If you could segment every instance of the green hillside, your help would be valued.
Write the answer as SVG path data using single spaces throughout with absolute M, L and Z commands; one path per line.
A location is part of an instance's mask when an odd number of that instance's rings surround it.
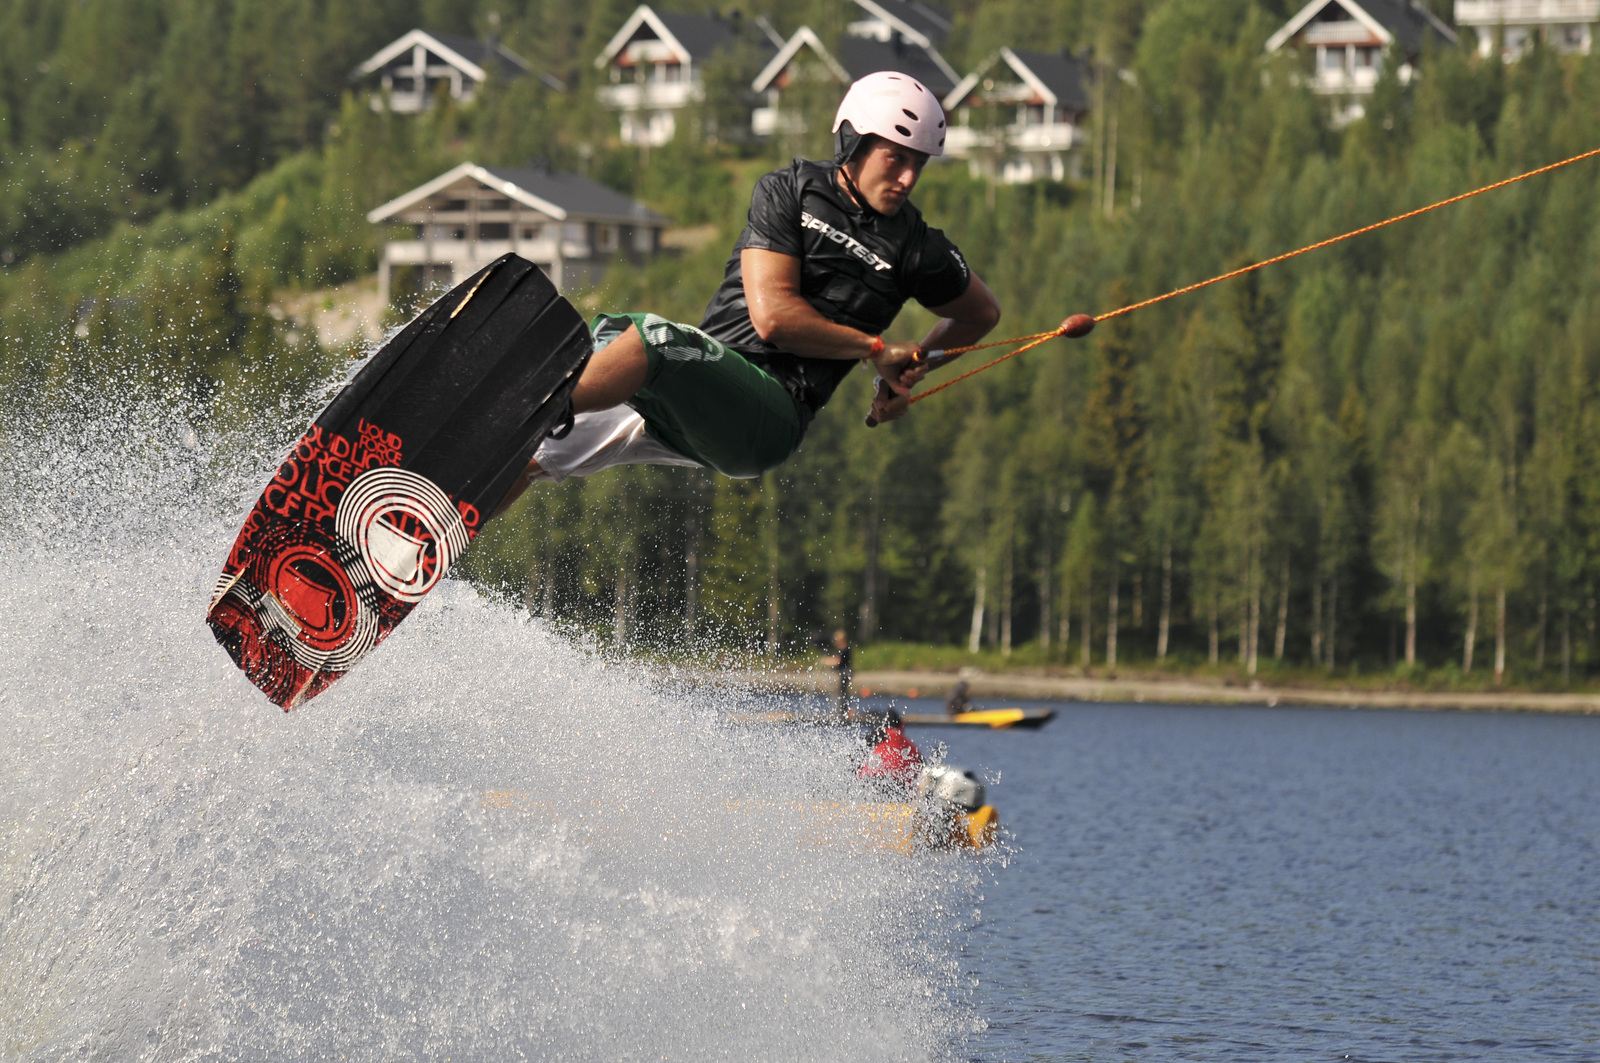
M 534 492 L 482 537 L 462 566 L 470 577 L 584 632 L 674 654 L 705 645 L 803 650 L 816 630 L 843 624 L 863 642 L 933 644 L 950 649 L 893 652 L 956 663 L 976 638 L 983 662 L 1105 668 L 1114 624 L 1118 667 L 1381 675 L 1434 684 L 1515 683 L 1582 685 L 1600 662 L 1600 260 L 1595 163 L 1586 163 L 1106 324 L 1084 342 L 1057 341 L 928 400 L 897 424 L 866 431 L 867 373 L 853 374 L 788 467 L 751 482 L 679 470 L 633 468 Z M 825 150 L 817 133 L 772 145 L 735 134 L 752 54 L 730 53 L 679 141 L 646 154 L 618 143 L 616 117 L 595 104 L 593 56 L 633 3 L 316 0 L 19 0 L 0 14 L 0 377 L 9 393 L 36 393 L 106 361 L 187 380 L 200 415 L 222 416 L 339 373 L 349 351 L 325 349 L 270 310 L 284 292 L 320 290 L 372 273 L 383 236 L 363 213 L 460 161 L 580 169 L 687 225 L 716 225 L 711 244 L 640 270 L 618 267 L 582 308 L 640 308 L 695 322 L 717 280 L 755 178 L 796 152 Z M 1228 0 L 965 2 L 946 56 L 964 71 L 999 44 L 1092 51 L 1103 78 L 1085 181 L 994 187 L 955 163 L 930 166 L 915 197 L 1003 301 L 1002 335 L 1041 332 L 1073 312 L 1102 312 L 1600 145 L 1600 60 L 1535 51 L 1513 66 L 1478 58 L 1470 43 L 1426 55 L 1408 84 L 1386 72 L 1361 119 L 1337 128 L 1296 56 L 1265 56 L 1262 44 L 1298 5 Z M 414 25 L 498 36 L 572 89 L 559 94 L 532 77 L 490 86 L 477 102 L 413 117 L 375 113 L 346 80 L 360 59 Z M 840 5 L 812 0 L 773 16 L 780 29 L 841 30 Z M 908 309 L 897 338 L 917 336 L 929 315 Z

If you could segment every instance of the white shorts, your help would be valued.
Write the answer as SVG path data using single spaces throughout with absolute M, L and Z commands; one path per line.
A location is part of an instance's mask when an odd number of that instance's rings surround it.
M 571 431 L 561 439 L 547 438 L 536 451 L 534 458 L 541 470 L 534 480 L 560 482 L 571 476 L 589 476 L 614 466 L 638 464 L 701 467 L 700 463 L 676 453 L 647 434 L 644 420 L 636 411 L 624 404 L 610 409 L 576 414 Z

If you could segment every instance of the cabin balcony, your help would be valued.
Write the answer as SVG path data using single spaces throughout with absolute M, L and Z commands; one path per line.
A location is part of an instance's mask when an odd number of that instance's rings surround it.
M 1591 23 L 1600 19 L 1600 0 L 1455 0 L 1455 18 L 1458 26 L 1493 27 L 1499 25 L 1547 25 L 1577 23 Z
M 1084 141 L 1084 133 L 1075 126 L 1063 123 L 1021 125 L 1015 124 L 995 129 L 983 129 L 960 125 L 949 126 L 946 138 L 946 153 L 955 157 L 963 157 L 975 153 L 1002 147 L 1007 150 L 1028 153 L 1067 151 Z
M 598 90 L 598 98 L 603 105 L 614 110 L 628 111 L 680 109 L 702 98 L 703 86 L 696 81 L 624 83 L 604 86 Z

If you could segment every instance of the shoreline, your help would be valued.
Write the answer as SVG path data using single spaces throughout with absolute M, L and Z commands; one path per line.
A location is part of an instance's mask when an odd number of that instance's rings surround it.
M 862 696 L 878 696 L 944 698 L 957 681 L 966 680 L 972 698 L 1215 705 L 1336 707 L 1436 711 L 1521 712 L 1588 715 L 1600 714 L 1600 694 L 1517 692 L 1437 692 L 1390 690 L 1324 689 L 1271 686 L 1258 681 L 1245 686 L 1188 678 L 1173 679 L 1064 677 L 1000 673 L 959 673 L 912 670 L 874 670 L 855 672 L 855 685 Z M 706 679 L 706 683 L 735 685 L 750 690 L 773 693 L 825 693 L 835 688 L 832 672 L 812 669 L 803 671 L 727 673 Z

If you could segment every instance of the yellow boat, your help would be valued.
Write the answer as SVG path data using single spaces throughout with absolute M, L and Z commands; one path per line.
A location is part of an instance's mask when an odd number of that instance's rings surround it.
M 966 726 L 1022 730 L 1041 728 L 1055 717 L 1056 711 L 1052 709 L 1003 708 L 1004 709 L 976 710 L 953 715 L 939 714 L 902 714 L 903 723 L 908 726 Z

